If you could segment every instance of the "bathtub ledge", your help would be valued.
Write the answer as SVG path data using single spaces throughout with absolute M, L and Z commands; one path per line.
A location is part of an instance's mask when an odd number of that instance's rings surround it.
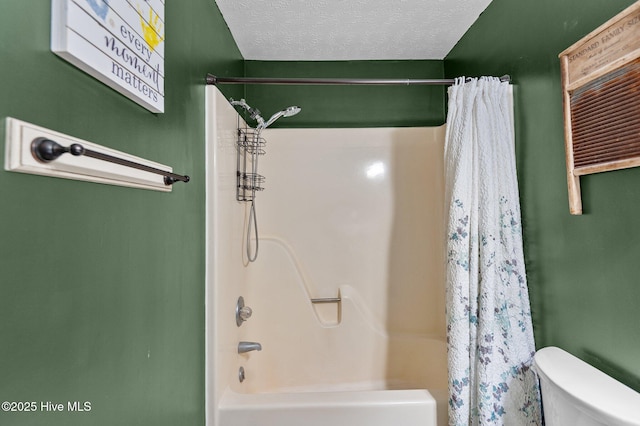
M 242 426 L 258 420 L 261 425 L 288 426 L 322 426 L 328 424 L 335 426 L 387 426 L 391 423 L 395 426 L 437 426 L 436 401 L 429 391 L 424 389 L 412 390 L 394 390 L 325 392 L 242 394 L 227 390 L 220 401 L 220 417 L 222 426 Z

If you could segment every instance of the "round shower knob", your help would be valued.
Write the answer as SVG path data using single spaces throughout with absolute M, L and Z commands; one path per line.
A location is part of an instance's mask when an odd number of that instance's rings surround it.
M 245 321 L 251 317 L 252 313 L 252 309 L 247 306 L 245 306 L 243 297 L 241 295 L 238 299 L 235 312 L 236 318 L 236 323 L 238 327 Z
M 239 311 L 239 315 L 242 320 L 245 321 L 251 317 L 252 313 L 252 309 L 246 306 L 244 307 L 242 307 Z

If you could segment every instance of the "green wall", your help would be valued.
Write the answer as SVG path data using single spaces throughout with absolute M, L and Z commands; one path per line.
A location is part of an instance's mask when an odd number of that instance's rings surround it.
M 640 184 L 640 168 L 588 176 L 581 179 L 584 216 L 570 216 L 568 206 L 563 131 L 561 89 L 558 54 L 595 28 L 631 4 L 631 0 L 543 0 L 534 2 L 522 0 L 494 0 L 445 59 L 445 72 L 448 77 L 510 74 L 516 90 L 516 143 L 523 214 L 525 248 L 537 346 L 559 346 L 613 375 L 640 391 L 640 237 Z
M 1 0 L 0 5 L 0 118 L 10 116 L 171 166 L 193 178 L 189 184 L 177 183 L 171 194 L 0 171 L 0 401 L 28 401 L 66 403 L 70 401 L 92 402 L 90 413 L 0 413 L 0 425 L 171 425 L 204 425 L 204 375 L 205 173 L 204 168 L 205 94 L 204 77 L 208 71 L 221 75 L 242 75 L 244 62 L 213 0 L 166 1 L 166 113 L 154 115 L 50 52 L 50 1 Z M 241 97 L 242 88 L 228 87 L 229 96 Z M 0 155 L 4 165 L 4 147 Z
M 10 116 L 169 165 L 193 178 L 189 184 L 178 183 L 170 194 L 0 171 L 0 401 L 91 401 L 90 413 L 0 413 L 1 425 L 204 425 L 204 230 L 205 219 L 204 148 L 204 77 L 207 72 L 223 76 L 418 78 L 511 74 L 516 87 L 517 150 L 529 281 L 538 347 L 557 344 L 640 389 L 640 308 L 638 216 L 640 168 L 583 177 L 584 216 L 569 216 L 566 189 L 558 53 L 632 2 L 627 0 L 577 0 L 553 1 L 495 0 L 444 61 L 275 62 L 243 61 L 213 0 L 166 3 L 166 113 L 152 114 L 49 52 L 50 2 L 0 1 L 0 118 Z M 227 97 L 244 98 L 267 116 L 293 103 L 304 108 L 298 116 L 277 121 L 280 127 L 420 126 L 444 123 L 444 87 L 349 87 L 221 86 Z
M 444 86 L 366 86 L 258 85 L 246 85 L 246 99 L 250 105 L 261 110 L 265 118 L 289 105 L 298 105 L 303 109 L 297 116 L 277 121 L 274 127 L 393 127 L 441 125 L 444 121 Z M 435 60 L 418 61 L 329 61 L 323 62 L 245 61 L 245 72 L 247 77 L 328 78 L 443 78 L 443 61 Z

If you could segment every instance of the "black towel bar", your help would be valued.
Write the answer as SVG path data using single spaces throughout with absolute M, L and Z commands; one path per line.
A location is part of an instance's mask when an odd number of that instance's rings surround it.
M 90 150 L 85 148 L 79 144 L 73 144 L 68 147 L 65 147 L 54 141 L 49 139 L 40 137 L 33 140 L 31 147 L 32 155 L 39 161 L 46 163 L 53 161 L 63 154 L 67 152 L 75 156 L 85 156 L 129 167 L 145 171 L 163 176 L 165 185 L 171 185 L 177 181 L 190 182 L 190 176 L 175 174 L 171 172 L 148 166 L 127 160 L 106 154 Z

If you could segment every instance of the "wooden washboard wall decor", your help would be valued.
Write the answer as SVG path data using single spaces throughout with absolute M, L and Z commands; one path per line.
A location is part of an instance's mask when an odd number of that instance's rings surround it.
M 640 1 L 638 1 L 567 49 L 560 54 L 564 109 L 566 158 L 570 213 L 574 215 L 582 215 L 582 204 L 579 178 L 583 175 L 640 166 Z

